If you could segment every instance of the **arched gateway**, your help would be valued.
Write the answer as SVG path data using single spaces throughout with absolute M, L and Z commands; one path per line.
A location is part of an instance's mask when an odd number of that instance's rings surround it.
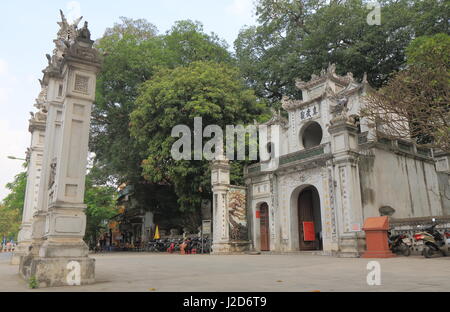
M 299 194 L 297 200 L 297 205 L 299 237 L 299 250 L 322 250 L 322 236 L 321 234 L 322 230 L 320 206 L 320 198 L 317 189 L 313 186 L 306 186 Z
M 260 206 L 259 216 L 260 222 L 260 246 L 261 251 L 268 251 L 270 250 L 270 246 L 269 225 L 269 209 L 268 204 L 264 202 Z

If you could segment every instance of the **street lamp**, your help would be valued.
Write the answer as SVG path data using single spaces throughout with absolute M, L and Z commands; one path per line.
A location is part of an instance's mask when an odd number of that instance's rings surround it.
M 13 156 L 7 156 L 8 159 L 16 160 L 20 160 L 27 161 L 26 159 L 20 158 Z

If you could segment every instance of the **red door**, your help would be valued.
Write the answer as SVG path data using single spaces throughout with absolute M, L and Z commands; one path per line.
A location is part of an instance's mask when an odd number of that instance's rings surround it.
M 260 210 L 260 229 L 261 247 L 261 251 L 269 251 L 270 249 L 269 234 L 269 222 L 268 205 L 265 203 L 261 205 Z
M 305 235 L 304 222 L 314 222 L 313 211 L 313 193 L 311 189 L 306 189 L 300 193 L 298 200 L 298 221 L 299 234 L 300 250 L 312 250 L 316 249 L 315 241 L 311 241 L 307 239 L 305 239 Z

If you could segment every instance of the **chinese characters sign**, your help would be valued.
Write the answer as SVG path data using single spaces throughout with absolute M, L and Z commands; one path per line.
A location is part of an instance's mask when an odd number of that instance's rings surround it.
M 300 120 L 304 121 L 303 120 L 311 118 L 317 116 L 319 113 L 319 106 L 317 105 L 311 105 L 313 106 L 309 106 L 299 111 L 300 116 Z

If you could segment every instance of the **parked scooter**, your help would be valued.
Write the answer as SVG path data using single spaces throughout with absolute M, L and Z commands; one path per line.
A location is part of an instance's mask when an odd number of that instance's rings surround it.
M 410 256 L 411 252 L 410 248 L 412 244 L 410 238 L 403 234 L 391 235 L 391 232 L 388 232 L 389 237 L 388 238 L 389 247 L 392 252 L 397 254 L 401 254 L 404 256 Z
M 433 225 L 421 232 L 415 233 L 414 237 L 417 242 L 417 245 L 423 245 L 423 254 L 425 258 L 430 258 L 435 254 L 440 253 L 444 256 L 448 256 L 448 245 L 446 244 L 446 240 L 442 234 L 434 228 L 438 225 L 433 217 Z

